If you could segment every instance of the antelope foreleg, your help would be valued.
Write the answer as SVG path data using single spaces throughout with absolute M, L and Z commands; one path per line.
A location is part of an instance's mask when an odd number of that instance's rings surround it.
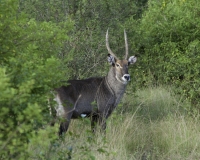
M 99 131 L 106 133 L 106 118 L 102 116 L 100 116 L 98 120 L 99 126 L 100 124 L 101 130 Z

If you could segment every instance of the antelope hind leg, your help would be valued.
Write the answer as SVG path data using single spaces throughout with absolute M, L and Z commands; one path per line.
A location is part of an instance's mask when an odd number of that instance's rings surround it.
M 68 113 L 66 117 L 65 116 L 64 121 L 62 118 L 62 121 L 60 125 L 59 132 L 59 136 L 60 136 L 67 132 L 70 122 L 71 118 L 73 113 L 71 112 L 69 113 Z

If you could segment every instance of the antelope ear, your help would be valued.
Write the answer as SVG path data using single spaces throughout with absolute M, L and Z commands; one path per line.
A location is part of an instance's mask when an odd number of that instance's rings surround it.
M 108 54 L 108 62 L 114 66 L 116 61 L 114 56 L 113 56 L 110 54 Z
M 130 64 L 134 64 L 137 60 L 138 59 L 134 56 L 130 56 L 132 57 L 129 57 L 128 62 L 128 66 Z

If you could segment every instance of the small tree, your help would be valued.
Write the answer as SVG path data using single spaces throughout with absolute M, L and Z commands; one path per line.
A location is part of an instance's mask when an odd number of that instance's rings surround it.
M 135 40 L 135 44 L 141 54 L 141 60 L 139 65 L 141 69 L 139 77 L 148 77 L 150 73 L 154 78 L 154 82 L 156 81 L 163 84 L 172 84 L 176 86 L 176 91 L 185 96 L 191 101 L 194 106 L 199 107 L 199 83 L 199 69 L 200 67 L 199 62 L 200 58 L 199 54 L 200 50 L 200 22 L 199 18 L 200 8 L 200 4 L 198 0 L 189 0 L 191 1 L 177 0 L 172 1 L 168 0 L 164 0 L 162 1 L 149 1 L 148 6 L 148 10 L 144 13 L 139 25 L 138 26 L 139 28 L 137 32 L 138 36 Z M 144 78 L 141 82 L 147 81 Z
M 2 0 L 0 7 L 0 66 L 0 136 L 0 159 L 13 159 L 11 158 L 20 159 L 18 158 L 24 159 L 27 155 L 27 144 L 31 137 L 35 135 L 39 124 L 45 124 L 47 119 L 48 119 L 47 94 L 51 89 L 57 86 L 63 77 L 68 78 L 67 74 L 70 70 L 62 65 L 63 61 L 59 60 L 58 55 L 62 50 L 62 48 L 68 39 L 67 33 L 72 28 L 72 24 L 70 20 L 56 24 L 52 22 L 39 22 L 34 19 L 28 19 L 25 13 L 18 11 L 19 5 L 18 0 Z

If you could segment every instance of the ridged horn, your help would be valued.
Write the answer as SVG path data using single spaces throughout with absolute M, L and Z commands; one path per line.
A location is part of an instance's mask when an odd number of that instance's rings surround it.
M 107 29 L 106 36 L 106 46 L 109 54 L 110 54 L 117 59 L 116 55 L 114 54 L 110 48 L 109 44 L 109 40 L 108 31 Z
M 126 31 L 124 29 L 124 33 L 125 43 L 125 58 L 127 61 L 128 57 L 128 44 Z

